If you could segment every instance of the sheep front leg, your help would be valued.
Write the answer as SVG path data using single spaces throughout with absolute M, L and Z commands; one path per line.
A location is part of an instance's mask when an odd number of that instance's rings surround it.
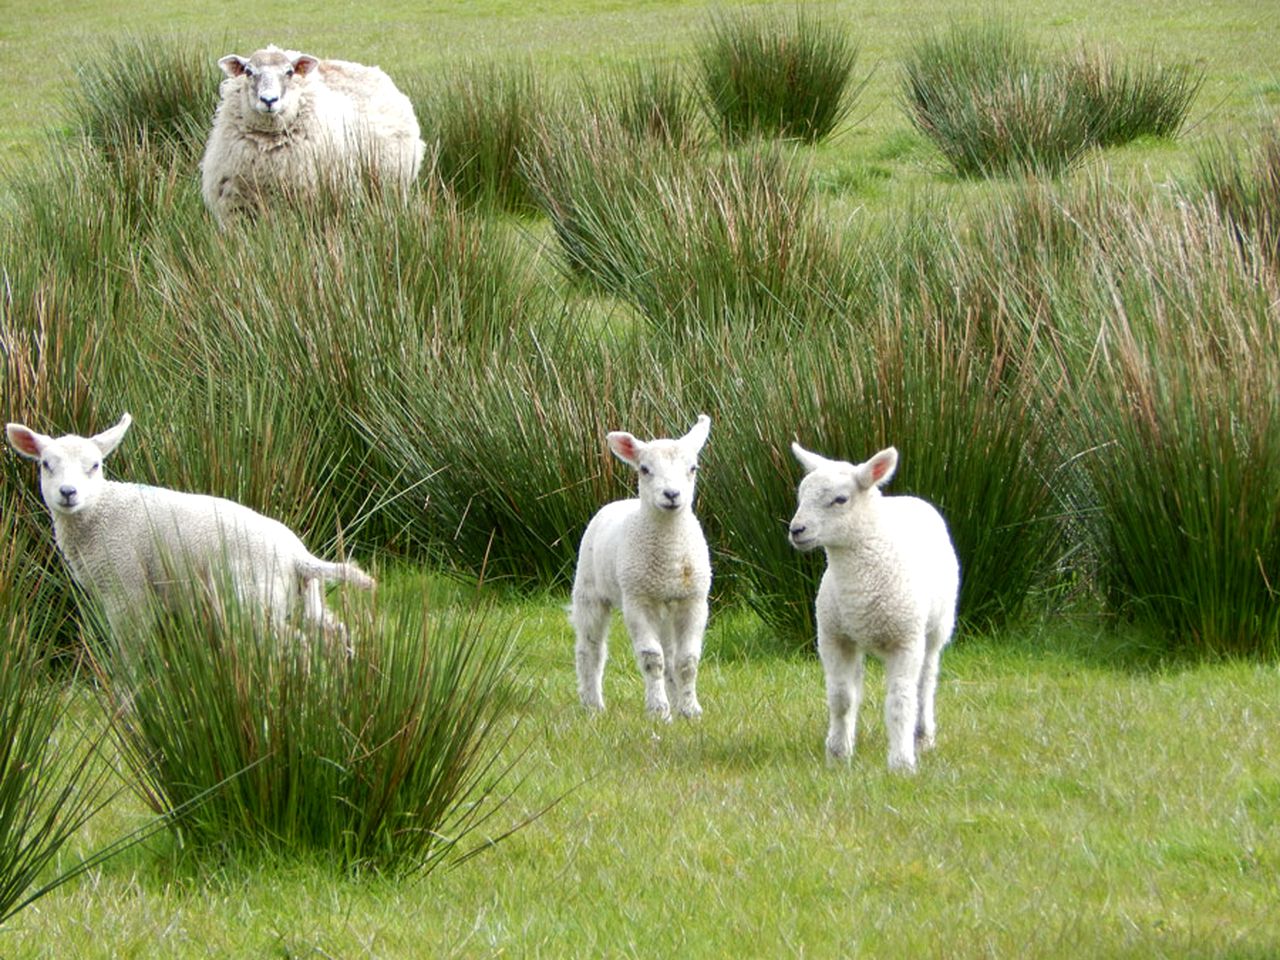
M 708 603 L 704 600 L 697 600 L 681 606 L 673 613 L 674 661 L 671 667 L 675 683 L 675 707 L 682 716 L 690 718 L 701 717 L 702 709 L 697 698 L 696 683 L 708 613 Z
M 818 645 L 819 653 L 824 669 L 829 717 L 829 727 L 826 742 L 828 760 L 837 761 L 846 760 L 852 755 L 855 743 L 857 714 L 862 694 L 865 660 L 864 652 L 847 641 L 825 634 L 820 627 Z
M 646 709 L 649 713 L 667 721 L 671 719 L 670 706 L 666 689 L 665 660 L 657 628 L 658 621 L 657 612 L 648 606 L 624 599 L 623 607 L 625 624 L 632 641 L 638 667 L 644 677 Z
M 918 701 L 924 655 L 923 642 L 897 651 L 886 657 L 885 724 L 889 743 L 888 764 L 890 770 L 908 772 L 913 771 L 916 765 L 915 746 L 915 732 L 919 715 Z

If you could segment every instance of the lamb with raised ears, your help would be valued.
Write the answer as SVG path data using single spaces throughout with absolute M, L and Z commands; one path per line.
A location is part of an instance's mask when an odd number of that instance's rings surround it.
M 708 598 L 712 576 L 708 547 L 693 508 L 698 456 L 709 435 L 710 418 L 704 414 L 684 437 L 643 442 L 629 433 L 618 431 L 607 434 L 609 449 L 637 472 L 639 498 L 610 502 L 595 514 L 582 537 L 572 597 L 571 620 L 576 632 L 576 663 L 580 701 L 590 710 L 603 711 L 602 679 L 607 652 L 606 643 L 612 609 L 620 608 L 644 680 L 647 711 L 669 721 L 673 702 L 681 716 L 698 717 L 702 711 L 696 692 L 696 681 L 708 611 Z
M 257 212 L 274 196 L 308 193 L 322 182 L 348 186 L 366 171 L 407 193 L 414 183 L 426 149 L 412 104 L 382 69 L 344 60 L 326 59 L 269 46 L 247 57 L 231 54 L 217 61 L 226 76 L 202 163 L 202 192 L 207 206 L 224 226 L 235 212 Z
M 853 750 L 867 652 L 884 660 L 886 671 L 885 722 L 888 740 L 888 767 L 893 770 L 915 770 L 917 739 L 922 750 L 933 747 L 936 731 L 934 704 L 941 652 L 952 636 L 959 583 L 958 561 L 945 521 L 933 505 L 911 496 L 883 497 L 880 489 L 892 476 L 899 460 L 896 449 L 889 446 L 861 465 L 827 459 L 793 443 L 792 452 L 807 472 L 798 489 L 798 508 L 789 526 L 790 542 L 802 552 L 823 546 L 828 562 L 816 598 L 817 644 L 825 674 L 830 723 L 825 747 L 832 760 L 848 759 Z
M 41 494 L 52 516 L 55 540 L 77 582 L 102 603 L 110 625 L 119 632 L 143 625 L 154 600 L 163 602 L 177 578 L 189 577 L 192 588 L 215 589 L 220 583 L 231 583 L 240 601 L 281 624 L 301 599 L 305 619 L 328 631 L 343 630 L 324 605 L 323 582 L 340 580 L 370 589 L 375 582 L 353 563 L 330 563 L 313 556 L 288 527 L 231 500 L 105 479 L 102 462 L 120 443 L 132 420 L 127 412 L 113 428 L 90 437 L 70 435 L 55 439 L 15 423 L 7 424 L 7 440 L 20 455 L 40 462 Z

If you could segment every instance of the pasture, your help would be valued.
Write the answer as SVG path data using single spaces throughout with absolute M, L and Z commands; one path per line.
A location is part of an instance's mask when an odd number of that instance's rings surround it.
M 0 378 L 0 414 L 51 434 L 102 431 L 128 409 L 136 425 L 106 468 L 112 477 L 225 495 L 288 523 L 317 554 L 354 557 L 380 581 L 374 599 L 330 593 L 353 627 L 353 655 L 282 651 L 227 611 L 221 636 L 189 609 L 141 643 L 110 635 L 57 556 L 31 464 L 6 451 L 0 466 L 0 617 L 5 699 L 49 720 L 44 759 L 0 763 L 0 885 L 46 883 L 137 830 L 147 835 L 10 915 L 0 927 L 0 957 L 975 956 L 1265 958 L 1280 951 L 1280 271 L 1280 21 L 1254 3 L 1029 3 L 997 21 L 988 5 L 924 3 L 707 6 L 682 2 L 292 4 L 234 12 L 161 0 L 146 9 L 94 0 L 71 9 L 28 4 L 0 32 Z M 786 535 L 801 471 L 787 449 L 792 441 L 853 461 L 895 443 L 903 461 L 887 492 L 924 495 L 946 515 L 961 561 L 960 628 L 942 660 L 937 745 L 911 777 L 887 772 L 882 670 L 872 664 L 851 764 L 824 762 L 825 705 L 810 608 L 823 558 L 793 552 Z M 198 163 L 218 87 L 217 57 L 270 43 L 382 66 L 412 98 L 432 154 L 411 198 L 335 193 L 220 231 L 201 203 Z M 606 430 L 667 437 L 710 413 L 696 499 L 715 570 L 696 721 L 649 719 L 626 632 L 614 623 L 600 716 L 578 704 L 566 606 L 579 536 L 597 506 L 633 492 L 633 474 L 607 453 Z M 856 49 L 847 110 L 829 135 L 777 139 L 702 109 L 712 26 L 802 10 Z M 989 42 L 1001 28 L 1014 32 L 1019 80 L 995 93 L 1067 94 L 1063 116 L 1098 88 L 1122 101 L 1077 114 L 1082 140 L 1057 155 L 1059 133 L 966 168 L 910 112 L 952 81 L 958 45 Z M 90 805 L 20 882 L 22 789 L 66 783 Z M 1168 134 L 1102 134 L 1155 111 L 1136 89 L 1149 78 L 1155 94 L 1190 97 Z M 28 811 L 30 826 L 73 806 L 53 792 Z M 953 47 L 905 66 L 930 36 Z M 950 135 L 962 138 L 982 117 L 960 112 Z

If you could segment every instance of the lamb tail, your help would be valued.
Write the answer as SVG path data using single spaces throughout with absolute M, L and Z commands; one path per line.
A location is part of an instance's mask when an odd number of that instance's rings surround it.
M 331 563 L 312 556 L 309 556 L 298 562 L 298 573 L 304 579 L 319 578 L 328 581 L 349 583 L 365 589 L 372 589 L 377 582 L 354 563 L 350 562 Z

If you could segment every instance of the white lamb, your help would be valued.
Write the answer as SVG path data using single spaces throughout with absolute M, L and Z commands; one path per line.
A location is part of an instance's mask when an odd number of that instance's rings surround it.
M 223 225 L 233 213 L 259 211 L 270 196 L 310 192 L 321 182 L 337 184 L 352 183 L 366 170 L 407 193 L 414 182 L 426 150 L 412 104 L 382 69 L 342 60 L 323 60 L 313 56 L 269 46 L 247 58 L 232 54 L 218 60 L 225 76 L 202 164 L 202 191 L 207 206 Z
M 671 700 L 682 717 L 698 717 L 702 711 L 696 695 L 696 681 L 708 611 L 708 598 L 712 574 L 707 544 L 693 508 L 698 455 L 707 440 L 711 418 L 703 414 L 683 438 L 641 441 L 628 432 L 611 432 L 606 436 L 611 451 L 638 473 L 639 498 L 609 503 L 594 515 L 582 538 L 572 597 L 571 620 L 576 632 L 576 661 L 580 699 L 589 710 L 603 711 L 602 679 L 607 652 L 606 644 L 612 608 L 620 608 L 644 679 L 647 711 L 665 720 L 671 719 Z
M 958 561 L 944 520 L 935 508 L 922 499 L 906 496 L 884 497 L 880 490 L 897 468 L 897 449 L 889 447 L 861 464 L 829 460 L 792 443 L 793 453 L 807 472 L 799 487 L 798 508 L 789 527 L 791 544 L 802 551 L 825 547 L 828 563 L 816 597 L 817 643 L 825 674 L 830 723 L 825 745 L 830 759 L 847 759 L 853 750 L 866 652 L 883 659 L 886 670 L 885 718 L 889 769 L 910 771 L 916 767 L 916 739 L 923 750 L 933 747 L 936 733 L 934 705 L 941 652 L 952 636 L 959 581 Z
M 323 581 L 345 581 L 369 589 L 375 582 L 353 563 L 329 563 L 313 556 L 287 526 L 227 499 L 105 479 L 101 461 L 119 445 L 132 420 L 127 412 L 116 426 L 89 438 L 71 435 L 55 439 L 14 423 L 7 424 L 7 440 L 20 455 L 40 462 L 41 494 L 52 516 L 55 539 L 76 581 L 101 603 L 112 628 L 119 632 L 143 625 L 155 599 L 163 603 L 186 578 L 187 588 L 215 589 L 230 583 L 240 601 L 282 624 L 301 597 L 305 619 L 327 631 L 343 629 L 324 606 Z

